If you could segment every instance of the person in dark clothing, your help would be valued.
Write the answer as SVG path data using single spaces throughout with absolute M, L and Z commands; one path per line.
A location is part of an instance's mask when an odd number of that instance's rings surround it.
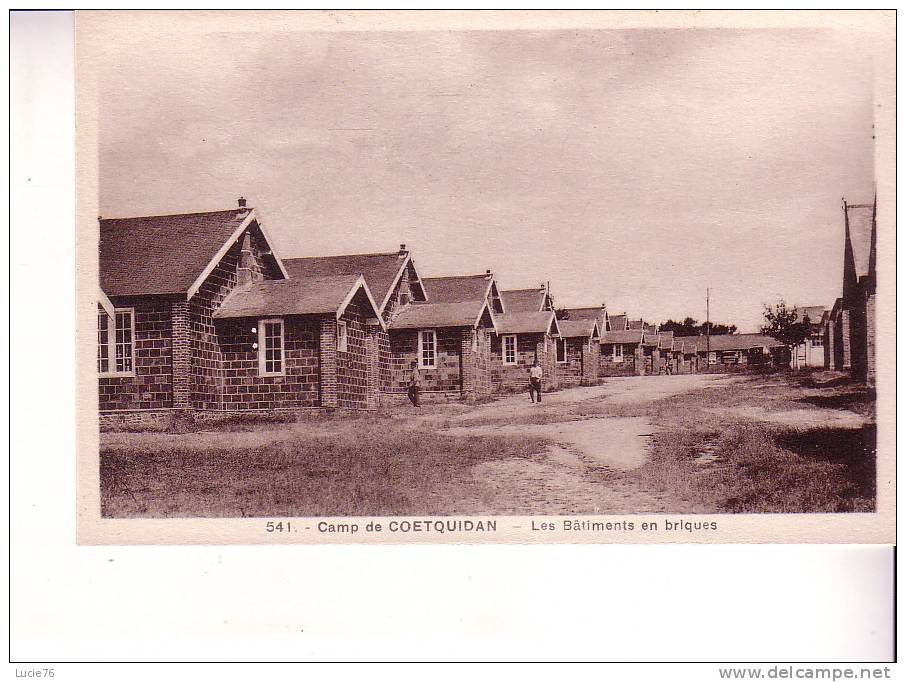
M 408 387 L 408 397 L 414 407 L 420 407 L 419 393 L 420 391 L 420 372 L 417 365 L 417 362 L 413 361 L 410 366 L 411 372 Z

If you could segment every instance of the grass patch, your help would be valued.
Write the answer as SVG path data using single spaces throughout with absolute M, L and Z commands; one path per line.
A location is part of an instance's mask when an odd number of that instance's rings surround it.
M 144 442 L 139 436 L 121 437 L 102 446 L 100 463 L 102 515 L 108 517 L 227 517 L 376 515 L 448 513 L 462 487 L 470 485 L 470 467 L 481 462 L 507 458 L 530 458 L 545 447 L 544 439 L 503 436 L 460 438 L 396 428 L 382 420 L 359 420 L 354 429 L 347 425 L 330 433 L 306 433 L 297 425 L 290 430 L 253 434 L 268 442 L 240 447 L 224 443 L 214 434 L 199 434 L 189 443 L 184 438 L 170 443 Z

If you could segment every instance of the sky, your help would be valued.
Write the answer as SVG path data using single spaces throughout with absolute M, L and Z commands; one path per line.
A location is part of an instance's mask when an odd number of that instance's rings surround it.
M 280 257 L 392 251 L 405 242 L 422 277 L 494 271 L 503 289 L 532 287 L 549 280 L 558 307 L 607 305 L 609 311 L 657 322 L 689 316 L 704 320 L 706 288 L 711 290 L 711 319 L 754 332 L 761 322 L 762 305 L 783 297 L 791 304 L 831 306 L 841 290 L 843 250 L 842 200 L 870 202 L 874 193 L 872 65 L 852 35 L 833 30 L 628 30 L 209 33 L 191 39 L 166 33 L 107 44 L 100 84 L 99 215 L 110 217 L 231 209 L 241 194 L 257 209 Z

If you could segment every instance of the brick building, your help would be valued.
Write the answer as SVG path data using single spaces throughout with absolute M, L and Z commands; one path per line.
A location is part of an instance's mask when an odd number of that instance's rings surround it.
M 684 346 L 684 357 L 688 359 L 693 351 L 697 357 L 695 371 L 702 372 L 708 371 L 721 372 L 740 370 L 755 366 L 784 367 L 790 363 L 790 352 L 786 345 L 769 336 L 761 334 L 722 334 L 720 335 L 682 337 Z
M 395 315 L 412 303 L 423 303 L 427 301 L 425 287 L 418 273 L 411 255 L 405 244 L 401 244 L 398 251 L 391 252 L 284 259 L 284 264 L 292 277 L 324 277 L 346 275 L 363 276 L 378 305 L 378 315 L 366 323 L 366 339 L 370 361 L 374 366 L 369 376 L 376 382 L 372 390 L 382 393 L 392 392 L 393 380 L 391 370 L 392 361 L 389 326 Z
M 500 291 L 503 313 L 495 317 L 496 333 L 492 340 L 492 384 L 495 390 L 512 391 L 526 389 L 528 370 L 536 358 L 544 371 L 544 389 L 553 389 L 559 386 L 555 357 L 554 338 L 560 333 L 548 284 L 543 284 L 536 288 L 507 290 Z
M 363 278 L 355 276 L 291 278 L 254 210 L 241 199 L 237 209 L 203 213 L 100 220 L 97 361 L 101 424 L 169 422 L 175 414 L 203 418 L 243 411 L 374 406 L 375 396 L 368 388 L 369 375 L 363 340 L 367 320 L 377 317 L 376 306 Z
M 420 368 L 422 395 L 428 399 L 477 399 L 488 395 L 493 391 L 490 377 L 491 355 L 491 334 L 495 329 L 495 317 L 504 311 L 493 273 L 488 271 L 480 275 L 428 278 L 423 281 L 427 302 L 412 302 L 399 310 L 391 319 L 389 332 L 390 348 L 390 368 L 387 388 L 382 389 L 387 400 L 400 399 L 406 394 L 412 362 Z
M 600 337 L 599 377 L 614 376 L 641 375 L 645 373 L 645 368 L 641 345 L 644 338 L 644 332 L 640 330 L 632 330 L 625 328 L 606 332 Z M 611 321 L 615 318 L 611 317 Z
M 528 312 L 506 312 L 495 317 L 496 333 L 492 336 L 491 355 L 491 380 L 494 391 L 516 391 L 527 390 L 529 369 L 536 359 L 543 370 L 544 390 L 555 389 L 560 386 L 558 367 L 555 358 L 555 338 L 561 334 L 554 310 Z
M 597 382 L 598 378 L 600 346 L 600 334 L 598 320 L 594 318 L 586 319 L 573 319 L 572 310 L 568 310 L 570 317 L 566 319 L 558 319 L 559 336 L 554 339 L 555 351 L 555 360 L 558 382 L 561 387 L 584 385 L 591 385 Z
M 876 304 L 876 201 L 872 204 L 849 204 L 843 201 L 844 222 L 844 253 L 842 295 L 835 303 L 831 311 L 825 319 L 824 340 L 826 367 L 851 372 L 852 376 L 873 386 L 876 378 L 876 350 L 875 346 Z

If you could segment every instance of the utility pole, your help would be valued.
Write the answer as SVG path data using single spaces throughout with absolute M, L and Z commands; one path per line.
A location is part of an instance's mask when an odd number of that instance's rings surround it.
M 706 288 L 706 346 L 707 350 L 706 361 L 710 365 L 710 288 Z

